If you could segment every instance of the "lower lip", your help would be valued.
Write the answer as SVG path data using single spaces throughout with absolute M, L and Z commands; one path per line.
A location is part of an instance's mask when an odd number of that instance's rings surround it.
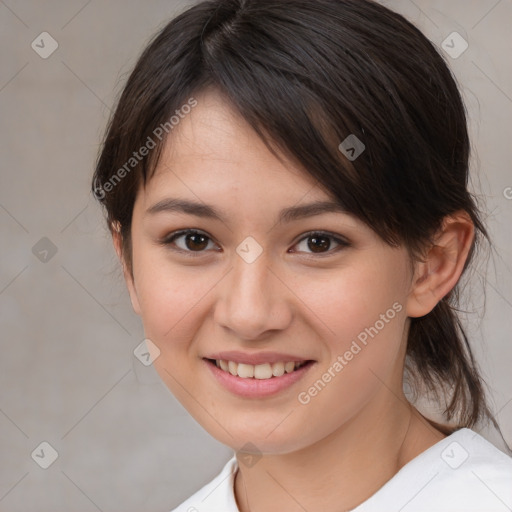
M 261 398 L 271 396 L 276 394 L 291 386 L 302 378 L 315 363 L 313 360 L 300 368 L 290 373 L 286 373 L 279 377 L 273 377 L 269 379 L 242 378 L 234 375 L 219 368 L 215 364 L 203 358 L 204 362 L 213 374 L 216 379 L 229 391 L 239 396 L 247 398 Z

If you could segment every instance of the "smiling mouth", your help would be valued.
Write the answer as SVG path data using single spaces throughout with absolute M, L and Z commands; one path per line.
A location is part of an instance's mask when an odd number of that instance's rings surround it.
M 312 364 L 314 360 L 300 361 L 294 361 L 270 363 L 265 363 L 256 365 L 239 363 L 233 361 L 219 360 L 205 358 L 210 364 L 214 365 L 221 370 L 234 376 L 246 379 L 252 379 L 267 380 L 280 377 L 285 374 L 292 373 L 302 367 Z

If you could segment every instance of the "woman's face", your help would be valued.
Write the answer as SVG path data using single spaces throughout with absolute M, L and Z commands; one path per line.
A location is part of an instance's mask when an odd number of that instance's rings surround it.
M 127 276 L 132 303 L 143 322 L 146 337 L 161 350 L 153 364 L 166 385 L 189 412 L 213 437 L 237 450 L 252 442 L 261 452 L 288 453 L 314 444 L 368 411 L 382 410 L 400 396 L 407 321 L 407 303 L 411 280 L 406 250 L 388 247 L 369 227 L 347 213 L 310 207 L 316 202 L 332 202 L 331 197 L 293 163 L 277 159 L 244 121 L 218 96 L 211 92 L 197 97 L 198 105 L 174 127 L 155 174 L 139 192 L 134 206 L 132 228 L 134 282 Z M 230 361 L 231 370 L 248 376 L 254 371 L 259 378 L 235 376 L 207 360 L 220 358 Z M 280 375 L 284 362 L 311 361 L 301 369 Z M 187 228 L 200 232 L 195 235 L 179 235 L 172 241 L 172 235 Z M 186 209 L 171 201 L 188 202 Z M 235 366 L 253 361 L 259 365 Z

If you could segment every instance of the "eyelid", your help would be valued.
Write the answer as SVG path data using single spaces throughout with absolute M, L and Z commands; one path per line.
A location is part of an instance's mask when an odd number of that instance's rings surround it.
M 176 239 L 182 236 L 189 234 L 196 234 L 204 236 L 214 243 L 216 243 L 214 239 L 207 233 L 201 230 L 194 228 L 187 228 L 185 229 L 179 230 L 171 233 L 158 242 L 160 244 L 166 246 L 170 246 L 174 241 Z M 204 255 L 208 251 L 187 251 L 177 247 L 173 247 L 172 250 L 189 256 L 196 257 Z
M 302 234 L 294 243 L 292 247 L 309 238 L 317 235 L 332 239 L 339 246 L 322 253 L 305 253 L 298 251 L 293 251 L 302 254 L 306 254 L 306 257 L 324 257 L 332 255 L 343 248 L 349 247 L 352 244 L 346 239 L 340 235 L 321 230 L 314 230 Z M 169 234 L 159 241 L 160 245 L 168 246 L 172 244 L 176 238 L 189 234 L 198 234 L 204 236 L 214 243 L 218 243 L 209 234 L 201 230 L 194 228 L 186 228 Z M 188 251 L 178 248 L 173 248 L 172 250 L 195 257 L 200 256 L 207 252 L 206 250 L 200 251 Z
M 339 246 L 322 253 L 299 253 L 304 254 L 308 257 L 327 257 L 332 255 L 340 251 L 341 249 L 349 247 L 351 244 L 349 241 L 340 235 L 332 233 L 327 231 L 319 230 L 315 230 L 304 233 L 293 245 L 294 246 L 298 244 L 304 240 L 312 237 L 317 235 L 332 239 Z

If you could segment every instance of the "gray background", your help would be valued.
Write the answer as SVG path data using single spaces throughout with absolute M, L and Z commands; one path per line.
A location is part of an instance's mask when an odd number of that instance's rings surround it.
M 0 0 L 0 37 L 2 61 L 0 69 L 1 148 L 0 201 L 1 264 L 0 277 L 0 510 L 6 512 L 72 510 L 76 512 L 103 511 L 169 511 L 217 473 L 233 452 L 213 439 L 192 419 L 160 381 L 153 368 L 143 366 L 132 353 L 144 337 L 139 317 L 134 315 L 99 207 L 89 193 L 90 179 L 105 124 L 123 82 L 148 39 L 172 17 L 185 8 L 187 2 L 155 0 L 134 2 Z M 512 119 L 511 0 L 401 0 L 382 2 L 410 18 L 439 46 L 454 30 L 469 42 L 469 49 L 456 59 L 446 56 L 462 87 L 469 111 L 474 150 L 472 187 L 485 198 L 488 224 L 496 247 L 488 272 L 485 261 L 476 269 L 468 289 L 468 314 L 464 317 L 481 369 L 492 393 L 493 405 L 507 442 L 512 445 L 512 389 L 510 377 L 512 312 L 511 261 L 512 189 L 510 123 Z M 48 31 L 60 46 L 48 59 L 42 59 L 30 46 L 41 32 Z M 45 471 L 30 455 L 45 440 L 58 452 L 58 459 Z M 485 289 L 481 277 L 488 273 Z

